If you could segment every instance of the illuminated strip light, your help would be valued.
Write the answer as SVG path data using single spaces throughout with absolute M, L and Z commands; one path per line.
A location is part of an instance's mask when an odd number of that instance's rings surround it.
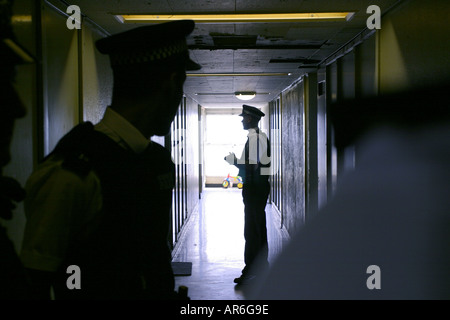
M 293 74 L 291 73 L 187 73 L 187 76 L 192 77 L 230 77 L 251 76 L 255 76 L 259 77 L 264 76 L 290 76 Z
M 295 13 L 273 14 L 195 14 L 173 15 L 164 15 L 150 14 L 134 15 L 120 14 L 114 16 L 122 23 L 159 23 L 186 19 L 193 20 L 197 23 L 254 23 L 259 22 L 263 23 L 272 22 L 298 22 L 310 20 L 345 21 L 350 21 L 355 12 L 322 12 L 320 13 Z
M 205 96 L 212 96 L 227 95 L 236 96 L 236 92 L 216 92 L 210 93 L 211 92 L 207 93 L 194 93 L 194 95 Z M 271 93 L 267 92 L 254 92 L 255 95 L 268 95 Z
M 31 23 L 32 21 L 32 16 L 30 15 L 13 15 L 11 18 L 11 22 L 14 23 Z
M 8 38 L 4 39 L 3 40 L 4 44 L 12 51 L 13 51 L 15 55 L 19 57 L 21 59 L 21 63 L 34 63 L 35 61 L 33 57 L 29 54 L 18 44 L 14 41 Z

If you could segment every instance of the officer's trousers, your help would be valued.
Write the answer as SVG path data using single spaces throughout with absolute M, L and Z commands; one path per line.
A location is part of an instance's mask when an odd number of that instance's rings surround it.
M 242 273 L 245 275 L 253 268 L 264 268 L 268 266 L 268 245 L 267 238 L 266 215 L 265 208 L 269 194 L 270 186 L 268 183 L 261 186 L 254 186 L 244 185 L 242 193 L 243 197 L 245 218 L 244 234 L 245 242 L 244 257 L 245 267 Z M 256 261 L 259 265 L 254 265 Z

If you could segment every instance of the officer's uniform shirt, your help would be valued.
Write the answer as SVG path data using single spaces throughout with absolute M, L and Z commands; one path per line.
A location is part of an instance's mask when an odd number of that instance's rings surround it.
M 248 160 L 249 164 L 255 164 L 259 163 L 263 164 L 267 164 L 271 161 L 267 151 L 267 135 L 263 132 L 259 130 L 258 131 L 254 128 L 250 128 L 248 131 L 248 156 L 246 153 L 247 148 L 245 146 L 242 152 L 241 156 L 237 161 L 238 164 L 245 164 L 245 161 Z
M 143 152 L 148 146 L 151 143 L 149 139 L 143 136 L 141 132 L 137 129 L 119 114 L 112 109 L 108 107 L 102 120 L 95 126 L 95 130 L 103 133 L 119 144 L 121 146 L 126 149 L 130 149 L 139 154 Z
M 62 168 L 62 160 L 51 156 L 48 160 L 39 165 L 37 169 L 29 178 L 25 187 L 27 194 L 25 202 L 25 211 L 27 219 L 24 240 L 20 257 L 25 267 L 45 271 L 56 271 L 63 260 L 69 243 L 70 237 L 81 232 L 86 232 L 86 228 L 94 228 L 97 217 L 102 205 L 102 198 L 100 181 L 94 171 L 90 171 L 87 176 L 81 177 L 72 172 Z M 95 126 L 95 130 L 105 134 L 125 149 L 129 149 L 139 154 L 147 148 L 151 141 L 143 136 L 134 126 L 111 108 L 107 108 L 102 120 Z

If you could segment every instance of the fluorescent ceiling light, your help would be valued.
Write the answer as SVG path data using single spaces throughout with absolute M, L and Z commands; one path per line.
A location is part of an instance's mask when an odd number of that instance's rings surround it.
M 236 92 L 232 93 L 216 92 L 210 92 L 206 93 L 194 93 L 194 95 L 205 96 L 212 96 L 229 95 L 236 95 Z M 271 93 L 265 92 L 260 92 L 256 93 L 255 91 L 255 94 L 262 95 L 268 95 Z
M 264 76 L 290 76 L 293 74 L 291 73 L 188 73 L 187 76 L 190 77 L 238 77 L 255 76 L 259 77 Z
M 251 100 L 256 96 L 256 92 L 235 92 L 235 96 L 240 100 L 246 101 Z
M 315 13 L 304 13 L 250 14 L 185 14 L 181 15 L 153 14 L 119 14 L 114 16 L 122 23 L 159 23 L 171 21 L 188 19 L 193 20 L 197 23 L 255 23 L 259 22 L 263 23 L 274 22 L 298 22 L 311 20 L 328 21 L 349 21 L 353 16 L 355 12 L 319 12 Z
M 30 15 L 13 15 L 11 18 L 11 22 L 14 23 L 28 23 L 32 22 L 32 16 Z
M 24 48 L 23 48 L 16 42 L 8 38 L 4 39 L 3 38 L 3 43 L 12 51 L 19 57 L 22 59 L 20 63 L 33 63 L 36 61 L 35 60 L 30 54 L 26 52 Z

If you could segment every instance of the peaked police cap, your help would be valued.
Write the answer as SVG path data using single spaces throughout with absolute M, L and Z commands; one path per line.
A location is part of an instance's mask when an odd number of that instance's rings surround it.
M 259 119 L 264 116 L 265 116 L 265 114 L 257 108 L 252 106 L 247 105 L 243 105 L 243 109 L 241 114 L 238 116 L 241 116 L 248 115 L 253 117 Z
M 170 63 L 175 60 L 184 60 L 186 70 L 198 70 L 202 67 L 190 59 L 187 45 L 186 38 L 194 29 L 195 25 L 194 21 L 190 20 L 180 20 L 170 22 L 140 27 L 101 39 L 96 42 L 96 46 L 100 53 L 109 55 L 112 67 L 116 66 L 149 63 L 156 63 L 161 64 L 166 63 Z

